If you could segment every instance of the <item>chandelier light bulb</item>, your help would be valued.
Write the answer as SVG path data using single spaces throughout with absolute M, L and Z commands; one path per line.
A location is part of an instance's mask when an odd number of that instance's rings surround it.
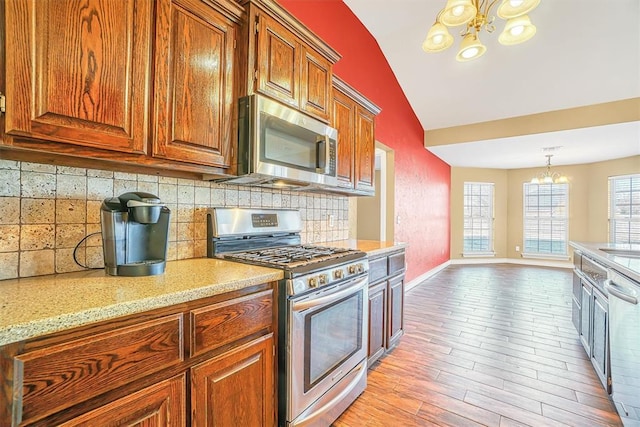
M 522 25 L 517 25 L 513 27 L 509 29 L 509 31 L 512 36 L 517 36 L 521 35 L 524 31 L 525 27 Z
M 510 0 L 509 2 L 511 7 L 517 8 L 517 7 L 521 6 L 524 1 L 525 0 Z
M 442 43 L 443 39 L 443 35 L 441 34 L 436 34 L 438 35 L 434 35 L 432 39 L 433 41 L 433 43 L 438 44 L 438 45 Z
M 463 14 L 464 10 L 464 6 L 460 5 L 457 6 L 452 9 L 452 14 L 457 17 L 461 16 Z
M 510 19 L 525 15 L 529 13 L 539 5 L 540 0 L 503 0 L 502 4 L 498 8 L 496 13 L 500 18 L 505 19 Z
M 459 62 L 463 62 L 478 58 L 484 54 L 486 50 L 486 48 L 480 41 L 476 34 L 468 33 L 470 34 L 465 35 L 461 44 L 460 50 L 456 57 Z

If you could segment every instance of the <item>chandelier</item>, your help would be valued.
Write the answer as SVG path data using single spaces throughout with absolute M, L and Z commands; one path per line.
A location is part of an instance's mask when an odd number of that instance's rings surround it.
M 498 0 L 448 0 L 445 7 L 439 13 L 434 24 L 429 31 L 422 45 L 422 49 L 428 53 L 442 52 L 453 44 L 453 38 L 446 27 L 454 27 L 465 25 L 460 34 L 463 38 L 456 59 L 461 62 L 468 61 L 482 56 L 487 50 L 478 37 L 482 29 L 491 34 L 496 28 L 494 24 L 495 17 L 491 15 L 491 10 Z M 506 20 L 505 27 L 498 39 L 502 45 L 515 45 L 528 40 L 533 37 L 536 32 L 536 28 L 531 22 L 527 14 L 539 4 L 540 0 L 503 0 L 496 12 L 499 17 Z
M 554 155 L 546 155 L 547 159 L 547 163 L 545 171 L 531 179 L 531 184 L 553 184 L 568 183 L 568 178 L 560 173 L 551 171 L 551 157 Z

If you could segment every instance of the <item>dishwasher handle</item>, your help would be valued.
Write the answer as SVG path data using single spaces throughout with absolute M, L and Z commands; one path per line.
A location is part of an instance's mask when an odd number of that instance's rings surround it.
M 610 279 L 605 280 L 605 288 L 608 293 L 631 304 L 635 305 L 639 304 L 637 298 L 624 292 L 624 288 L 620 286 Z

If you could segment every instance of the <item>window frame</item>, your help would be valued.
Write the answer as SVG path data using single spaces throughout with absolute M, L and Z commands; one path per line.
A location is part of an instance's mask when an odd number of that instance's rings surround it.
M 569 183 L 545 183 L 537 184 L 526 182 L 523 185 L 523 215 L 522 229 L 523 235 L 522 256 L 525 258 L 569 259 L 569 237 L 570 217 L 569 213 L 570 191 Z M 549 188 L 550 192 L 543 194 L 549 197 L 550 201 L 548 205 L 540 204 L 540 199 L 541 193 L 538 191 L 537 215 L 528 215 L 528 202 L 531 196 L 531 187 L 536 185 L 538 189 L 545 186 Z M 564 215 L 560 216 L 554 214 L 554 206 L 553 202 L 554 194 L 553 190 L 555 186 L 560 187 L 564 187 Z M 550 224 L 548 228 L 550 235 L 549 241 L 550 251 L 540 251 L 540 221 L 548 221 Z M 538 251 L 532 251 L 527 243 L 530 238 L 527 233 L 528 229 L 528 223 L 531 221 L 537 221 L 537 233 Z M 559 241 L 564 242 L 562 253 L 554 250 L 553 244 L 554 240 L 554 225 L 559 223 L 563 224 L 564 234 L 563 239 Z M 550 216 L 541 216 L 540 213 L 541 208 L 546 208 L 550 211 Z
M 631 228 L 632 224 L 637 224 L 637 228 L 640 228 L 640 174 L 625 174 L 627 175 L 612 176 L 608 177 L 608 239 L 609 243 L 618 244 L 640 244 L 640 231 L 637 235 L 637 239 L 632 239 L 633 234 Z M 617 192 L 612 191 L 614 182 L 620 181 L 630 179 L 629 192 L 629 216 L 625 217 L 615 218 L 614 213 L 615 207 L 619 205 L 616 202 L 616 196 Z M 617 234 L 616 227 L 618 222 L 624 222 L 628 223 L 628 233 L 626 241 L 620 241 L 616 239 Z M 638 194 L 638 200 L 634 204 L 634 194 Z M 634 214 L 634 208 L 637 209 L 638 214 Z
M 495 256 L 495 251 L 494 247 L 495 241 L 495 183 L 491 182 L 478 182 L 471 181 L 463 183 L 463 240 L 462 245 L 463 249 L 462 254 L 463 257 L 480 257 Z M 473 237 L 477 237 L 481 238 L 488 237 L 488 240 L 487 247 L 476 250 L 468 249 L 466 243 L 468 227 L 466 225 L 468 219 L 473 220 L 479 220 L 482 225 L 488 225 L 488 236 L 481 233 L 478 235 L 472 234 Z M 479 188 L 481 197 L 483 188 L 490 188 L 488 212 L 489 216 L 472 214 L 467 216 L 467 208 L 472 209 L 474 213 L 483 211 L 483 206 L 474 204 L 468 205 L 466 201 L 474 195 L 472 194 L 467 194 L 467 186 Z M 473 230 L 486 230 L 482 226 L 475 228 L 472 226 L 470 230 L 473 234 Z

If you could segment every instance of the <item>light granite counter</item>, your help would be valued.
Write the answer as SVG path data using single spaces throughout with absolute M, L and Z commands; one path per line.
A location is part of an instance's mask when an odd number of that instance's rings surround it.
M 0 281 L 0 346 L 42 335 L 96 322 L 164 307 L 241 289 L 250 286 L 283 279 L 283 271 L 214 259 L 203 258 L 168 262 L 165 273 L 161 275 L 140 277 L 107 276 L 103 270 L 98 270 Z
M 607 252 L 604 250 L 637 251 L 640 256 L 640 245 L 636 244 L 617 244 L 605 243 L 573 242 L 573 241 L 569 244 L 576 249 L 590 256 L 604 265 L 612 268 L 634 280 L 640 283 L 640 258 L 636 257 L 627 257 Z
M 351 239 L 349 240 L 333 241 L 328 243 L 329 246 L 347 248 L 360 250 L 367 253 L 369 257 L 373 257 L 398 250 L 407 248 L 407 243 L 386 241 L 364 240 L 359 240 Z

